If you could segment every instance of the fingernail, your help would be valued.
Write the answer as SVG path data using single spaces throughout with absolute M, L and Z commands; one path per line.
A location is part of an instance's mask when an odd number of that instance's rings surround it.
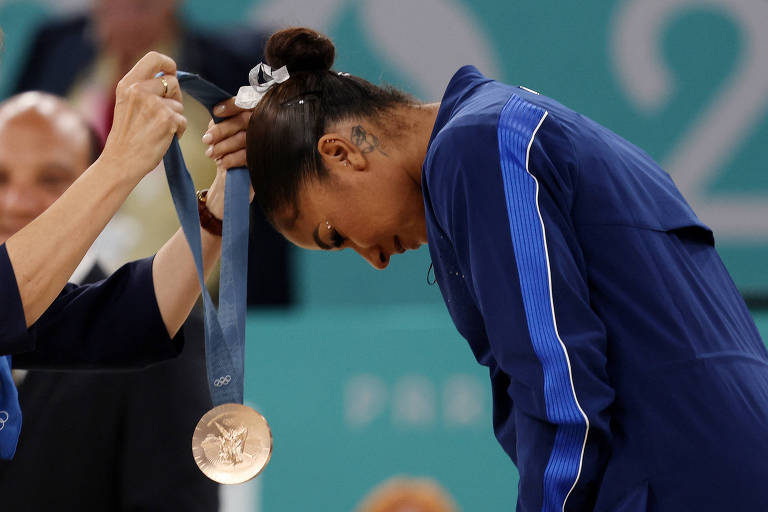
M 209 146 L 205 152 L 205 154 L 208 158 L 209 157 L 213 154 L 213 146 Z
M 225 109 L 225 105 L 219 105 L 215 107 L 214 112 L 217 114 L 219 114 L 223 113 Z
M 212 141 L 212 135 L 209 133 L 205 133 L 202 138 L 202 142 L 205 144 L 210 144 Z

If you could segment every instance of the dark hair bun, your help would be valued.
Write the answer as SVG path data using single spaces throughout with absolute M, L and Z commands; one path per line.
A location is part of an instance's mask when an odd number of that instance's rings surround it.
M 325 71 L 330 69 L 334 61 L 335 53 L 335 48 L 331 40 L 322 34 L 310 29 L 302 27 L 295 27 L 282 30 L 275 33 L 270 37 L 266 45 L 265 54 L 267 62 L 272 68 L 287 66 L 289 72 L 293 73 L 303 71 Z

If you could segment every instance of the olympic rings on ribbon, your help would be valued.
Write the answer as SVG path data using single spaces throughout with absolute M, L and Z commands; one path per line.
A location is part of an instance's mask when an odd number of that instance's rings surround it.
M 228 385 L 231 381 L 232 379 L 230 375 L 226 375 L 216 379 L 213 383 L 215 387 L 220 387 Z
M 0 410 L 0 430 L 1 432 L 4 428 L 9 418 L 9 414 L 8 412 L 4 410 Z

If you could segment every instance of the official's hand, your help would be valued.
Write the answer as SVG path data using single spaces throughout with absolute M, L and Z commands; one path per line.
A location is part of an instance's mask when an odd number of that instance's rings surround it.
M 227 118 L 215 125 L 211 120 L 207 131 L 202 138 L 204 144 L 209 145 L 205 155 L 216 161 L 217 165 L 226 169 L 236 167 L 243 167 L 247 165 L 246 158 L 246 132 L 251 113 L 251 110 L 242 109 L 234 104 L 234 97 L 216 106 L 214 110 L 217 117 Z
M 119 82 L 116 89 L 116 102 L 113 125 L 106 142 L 101 158 L 116 166 L 129 177 L 138 180 L 157 166 L 169 146 L 174 133 L 181 136 L 186 128 L 186 122 L 181 101 L 181 93 L 176 76 L 176 64 L 171 58 L 156 52 L 150 52 L 141 59 Z M 155 76 L 162 72 L 162 79 Z

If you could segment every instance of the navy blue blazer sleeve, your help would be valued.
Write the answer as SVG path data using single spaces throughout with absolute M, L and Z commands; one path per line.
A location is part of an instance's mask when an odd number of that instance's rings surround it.
M 25 317 L 14 272 L 9 260 L 5 244 L 0 245 L 0 288 L 1 292 L 0 297 L 0 355 L 4 355 L 31 350 L 33 346 L 33 341 L 27 330 Z
M 0 354 L 12 354 L 15 368 L 125 368 L 142 367 L 157 361 L 174 357 L 180 353 L 184 342 L 183 330 L 171 341 L 163 322 L 155 296 L 152 275 L 152 257 L 126 264 L 105 280 L 82 286 L 68 284 L 41 317 L 27 329 L 16 279 L 4 243 L 0 247 L 0 285 L 3 290 L 0 311 Z
M 518 510 L 591 510 L 610 450 L 609 408 L 614 396 L 606 371 L 606 329 L 597 314 L 591 308 L 585 265 L 569 214 L 576 163 L 567 161 L 572 152 L 569 141 L 550 122 L 547 136 L 535 136 L 544 123 L 545 112 L 513 98 L 503 111 L 498 124 L 488 120 L 449 126 L 437 135 L 427 180 L 429 199 L 437 222 L 451 245 L 457 267 L 455 272 L 437 274 L 441 289 L 462 280 L 471 304 L 481 315 L 483 327 L 467 331 L 483 340 L 467 339 L 472 346 L 489 345 L 493 362 L 491 370 L 507 375 L 507 397 L 494 395 L 494 414 L 508 414 L 514 433 L 499 439 L 515 460 L 520 474 Z M 546 147 L 542 139 L 556 144 Z

